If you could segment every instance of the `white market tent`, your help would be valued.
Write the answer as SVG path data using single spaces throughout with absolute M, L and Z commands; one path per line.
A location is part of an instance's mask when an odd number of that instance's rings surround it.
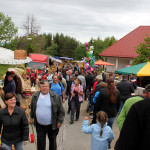
M 56 59 L 53 57 L 49 55 L 48 57 L 50 57 L 48 58 L 55 62 L 62 63 L 62 61 L 58 59 Z
M 15 64 L 13 65 L 18 64 L 22 64 L 27 63 L 32 61 L 32 59 L 28 57 L 25 59 L 14 59 L 14 51 L 1 47 L 0 48 L 0 64 Z

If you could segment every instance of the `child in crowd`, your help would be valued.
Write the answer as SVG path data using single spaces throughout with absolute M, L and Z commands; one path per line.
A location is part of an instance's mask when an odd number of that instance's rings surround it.
M 97 124 L 93 124 L 90 126 L 88 126 L 89 121 L 87 116 L 86 118 L 85 116 L 82 126 L 82 132 L 86 133 L 87 134 L 92 134 L 91 143 L 91 150 L 108 150 L 108 146 L 114 138 L 114 135 L 112 129 L 108 126 L 107 125 L 108 117 L 106 113 L 102 111 L 100 111 L 96 114 L 97 116 Z

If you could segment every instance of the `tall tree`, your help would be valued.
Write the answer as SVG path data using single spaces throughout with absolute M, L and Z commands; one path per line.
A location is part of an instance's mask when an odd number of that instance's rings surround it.
M 136 65 L 137 64 L 146 62 L 150 60 L 150 38 L 147 34 L 147 38 L 145 38 L 143 43 L 140 43 L 136 48 L 136 52 L 140 55 L 135 59 L 133 61 L 133 65 Z
M 45 44 L 44 48 L 46 51 L 46 48 L 51 46 L 52 42 L 52 34 L 48 33 L 50 34 L 45 34 L 44 32 L 43 36 L 45 37 Z
M 62 48 L 60 50 L 61 56 L 70 57 L 76 58 L 75 57 L 75 51 L 78 45 L 78 43 L 75 39 L 68 36 L 65 36 L 63 40 L 64 42 L 62 43 L 64 43 Z
M 82 58 L 86 57 L 86 53 L 85 44 L 80 44 L 77 48 L 75 52 L 75 59 L 77 60 L 81 60 Z
M 50 47 L 47 47 L 46 52 L 46 54 L 53 56 L 57 56 L 59 54 L 57 52 L 58 46 L 56 42 L 55 44 L 53 40 Z
M 5 43 L 3 47 L 8 48 L 6 49 L 16 50 L 17 49 L 19 40 L 18 37 L 13 38 L 11 41 L 8 42 L 5 42 Z
M 0 42 L 4 41 L 5 42 L 9 41 L 16 35 L 17 31 L 17 29 L 12 21 L 11 17 L 9 17 L 5 15 L 1 12 L 0 13 Z
M 38 35 L 38 33 L 40 30 L 40 26 L 37 22 L 37 21 L 33 15 L 30 15 L 28 14 L 25 19 L 24 23 L 23 24 L 23 29 L 25 30 L 25 34 L 28 38 L 28 36 L 33 36 Z
M 30 40 L 25 36 L 19 38 L 18 47 L 19 49 L 23 49 L 27 50 L 27 53 L 33 53 L 31 52 L 36 53 L 45 53 L 44 47 L 45 45 L 45 37 L 43 35 L 40 35 L 36 36 L 30 36 Z

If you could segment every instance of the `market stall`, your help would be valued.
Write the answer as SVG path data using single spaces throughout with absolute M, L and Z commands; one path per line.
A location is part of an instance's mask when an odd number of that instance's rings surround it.
M 68 63 L 72 62 L 73 58 L 65 57 L 60 57 L 60 61 L 61 60 L 64 62 L 70 62 Z
M 95 61 L 94 65 L 98 65 L 101 66 L 99 65 L 106 66 L 113 66 L 115 65 L 101 60 L 97 60 L 99 61 Z
M 115 65 L 110 63 L 100 60 L 97 61 L 96 60 L 93 66 L 99 66 L 100 69 L 100 67 L 103 68 L 103 70 L 105 70 L 105 66 L 113 66 Z
M 24 64 L 32 61 L 32 59 L 28 57 L 27 57 L 24 59 L 15 59 L 14 56 L 15 55 L 13 50 L 12 52 L 12 50 L 1 47 L 0 48 L 0 64 L 7 64 L 11 65 L 9 64 L 15 65 L 20 64 Z
M 142 64 L 135 65 L 128 67 L 120 69 L 115 72 L 118 74 L 124 74 L 129 75 L 133 74 L 138 77 L 138 80 L 137 81 L 140 86 L 145 87 L 145 85 L 150 84 L 150 62 L 146 62 L 144 63 L 140 63 Z
M 140 63 L 142 64 L 135 65 L 128 67 L 117 70 L 116 73 L 121 74 L 125 74 L 130 75 L 132 73 L 137 76 L 150 76 L 150 62 L 146 62 L 144 63 Z
M 27 63 L 32 61 L 32 59 L 28 57 L 27 58 L 26 52 L 25 50 L 21 50 L 13 51 L 12 50 L 1 47 L 0 48 L 0 64 L 11 65 L 18 65 Z M 24 93 L 25 91 L 25 94 L 27 90 L 29 93 L 29 90 L 31 94 L 32 93 L 36 91 L 37 90 L 33 89 L 31 90 L 30 85 L 30 84 L 25 81 L 24 80 L 22 77 L 22 75 L 24 71 L 25 70 L 16 67 L 14 68 L 8 68 L 8 71 L 12 71 L 16 73 L 20 78 L 22 83 Z M 5 75 L 2 77 L 5 78 Z M 0 88 L 2 89 L 2 85 Z M 33 92 L 31 91 L 33 90 Z

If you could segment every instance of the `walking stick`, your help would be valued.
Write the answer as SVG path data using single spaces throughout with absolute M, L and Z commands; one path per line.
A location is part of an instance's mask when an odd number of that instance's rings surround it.
M 31 125 L 32 133 L 34 134 L 30 134 L 30 141 L 31 143 L 35 143 L 36 150 L 37 150 L 37 145 L 34 131 L 33 124 L 29 124 Z M 29 115 L 29 119 L 30 119 L 29 108 L 28 100 L 26 100 L 27 104 L 27 110 Z

